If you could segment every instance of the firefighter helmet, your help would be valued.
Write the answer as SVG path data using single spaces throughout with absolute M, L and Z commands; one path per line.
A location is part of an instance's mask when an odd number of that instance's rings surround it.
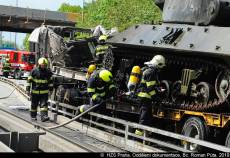
M 133 74 L 134 73 L 136 73 L 140 74 L 141 70 L 139 66 L 134 66 L 132 69 Z
M 144 63 L 145 65 L 156 66 L 158 68 L 163 68 L 165 65 L 165 58 L 161 55 L 157 55 L 153 57 L 152 60 L 149 61 Z
M 90 73 L 94 73 L 92 72 L 96 69 L 96 65 L 92 64 L 90 65 L 89 66 L 87 72 Z
M 113 77 L 111 72 L 107 70 L 101 70 L 99 74 L 99 77 L 105 82 L 110 82 L 112 78 Z
M 48 60 L 46 58 L 42 57 L 43 58 L 39 58 L 38 63 L 40 65 L 45 64 L 43 65 L 48 65 Z
M 99 41 L 106 41 L 107 40 L 107 36 L 106 35 L 102 35 L 99 37 Z

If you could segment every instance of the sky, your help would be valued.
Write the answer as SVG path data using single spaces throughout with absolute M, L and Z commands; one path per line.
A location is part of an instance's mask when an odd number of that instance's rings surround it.
M 83 0 L 0 0 L 0 5 L 12 6 L 16 6 L 25 8 L 38 9 L 54 11 L 57 11 L 59 7 L 60 7 L 62 3 L 67 3 L 71 5 L 78 5 L 82 6 L 83 2 Z M 18 46 L 19 44 L 19 49 L 23 44 L 23 39 L 25 38 L 25 34 L 21 33 L 17 33 L 16 38 L 16 42 Z M 4 39 L 13 41 L 14 43 L 15 39 L 15 33 L 3 32 L 3 35 Z M 87 0 L 85 0 L 86 3 Z

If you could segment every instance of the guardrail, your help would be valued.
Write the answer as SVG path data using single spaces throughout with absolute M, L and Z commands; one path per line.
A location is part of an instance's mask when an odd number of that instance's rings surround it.
M 14 82 L 13 81 L 3 77 L 0 77 L 0 81 L 4 82 L 12 86 L 17 90 L 21 93 L 19 94 L 22 94 L 25 98 L 30 99 L 30 97 L 26 94 L 26 90 L 24 89 L 22 89 L 24 88 L 18 85 Z
M 0 133 L 0 142 L 4 143 L 6 146 L 10 147 L 13 151 L 18 152 L 30 152 L 39 151 L 39 137 L 40 135 L 44 135 L 47 133 L 43 132 L 6 132 L 4 133 Z M 0 145 L 0 152 L 1 150 L 1 143 Z
M 129 142 L 132 139 L 140 139 L 143 144 L 147 145 L 149 142 L 155 144 L 178 151 L 185 152 L 192 152 L 189 150 L 185 149 L 180 145 L 176 145 L 170 142 L 166 142 L 158 139 L 149 137 L 147 133 L 152 133 L 166 137 L 169 139 L 174 139 L 174 140 L 182 142 L 183 141 L 187 143 L 197 144 L 204 147 L 224 152 L 230 152 L 230 148 L 228 148 L 224 146 L 209 142 L 201 140 L 196 139 L 182 135 L 151 127 L 145 126 L 135 123 L 108 116 L 103 115 L 92 112 L 90 112 L 89 115 L 89 119 L 84 118 L 80 119 L 85 122 L 87 122 L 91 125 L 95 125 L 104 128 L 105 130 L 109 130 L 114 133 L 115 132 L 116 132 L 123 135 L 121 142 L 123 146 L 129 146 L 133 144 Z M 77 107 L 70 105 L 62 103 L 57 102 L 52 100 L 49 100 L 49 109 L 52 111 L 72 118 L 76 116 L 76 113 Z M 26 94 L 25 90 L 12 81 L 8 80 L 10 79 L 0 78 L 1 81 L 8 83 L 13 86 L 27 98 L 29 98 Z M 99 123 L 93 120 L 95 117 L 103 119 L 110 122 L 112 126 L 105 125 L 104 123 Z M 137 128 L 145 131 L 143 136 L 139 136 L 135 135 L 132 131 Z M 116 124 L 118 124 L 124 128 L 120 129 L 122 128 L 116 128 Z
M 14 153 L 14 151 L 6 145 L 0 141 L 0 152 L 9 152 L 7 153 L 11 152 L 9 153 Z
M 162 140 L 152 137 L 154 138 L 148 137 L 149 133 L 160 135 L 169 139 L 171 139 L 182 142 L 197 144 L 204 147 L 216 150 L 223 152 L 230 152 L 230 148 L 228 148 L 224 146 L 209 142 L 193 138 L 163 130 L 151 127 L 146 126 L 131 122 L 112 117 L 99 114 L 98 113 L 90 112 L 89 115 L 89 119 L 83 118 L 81 120 L 92 125 L 92 124 L 96 126 L 104 128 L 105 130 L 109 130 L 111 132 L 116 132 L 123 135 L 123 138 L 119 141 L 121 146 L 133 146 L 133 145 L 130 141 L 130 140 L 135 139 L 139 139 L 144 145 L 148 145 L 150 143 L 156 144 L 160 146 L 183 152 L 194 152 L 189 150 L 183 148 L 181 145 L 177 145 L 170 142 L 166 142 Z M 54 112 L 63 114 L 72 118 L 76 116 L 75 114 L 76 114 L 77 107 L 72 106 L 67 104 L 61 103 L 55 101 L 49 100 L 50 104 L 49 109 Z M 95 117 L 111 122 L 111 126 L 101 123 L 94 121 Z M 134 132 L 130 132 L 136 130 L 134 129 L 139 129 L 144 130 L 144 135 L 142 136 L 135 135 Z M 116 124 L 120 124 L 118 126 L 123 128 L 116 128 Z M 72 112 L 67 112 L 70 111 Z

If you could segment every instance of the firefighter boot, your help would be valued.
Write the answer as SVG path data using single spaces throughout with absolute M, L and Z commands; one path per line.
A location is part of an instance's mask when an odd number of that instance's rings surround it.
M 43 116 L 41 119 L 42 123 L 43 122 L 49 121 L 49 117 L 47 116 Z
M 32 108 L 30 110 L 31 121 L 36 121 L 37 119 L 37 109 L 36 108 L 32 106 Z
M 41 114 L 41 121 L 44 122 L 49 120 L 48 113 L 48 111 L 42 111 L 40 112 Z

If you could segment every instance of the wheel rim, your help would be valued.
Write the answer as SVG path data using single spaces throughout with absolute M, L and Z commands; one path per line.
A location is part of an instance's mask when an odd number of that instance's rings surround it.
M 226 99 L 229 93 L 230 87 L 230 76 L 229 72 L 227 72 L 223 71 L 219 73 L 216 79 L 215 88 L 216 93 L 219 99 L 224 100 Z
M 200 134 L 198 128 L 195 126 L 191 126 L 190 129 L 185 132 L 184 135 L 187 136 L 197 139 L 201 138 L 200 137 Z M 196 151 L 198 146 L 198 145 L 194 143 L 188 143 L 190 142 L 186 143 L 185 148 L 192 151 Z
M 208 103 L 210 96 L 210 89 L 208 83 L 202 82 L 197 85 L 197 89 L 198 95 L 196 101 L 197 103 L 206 104 Z

